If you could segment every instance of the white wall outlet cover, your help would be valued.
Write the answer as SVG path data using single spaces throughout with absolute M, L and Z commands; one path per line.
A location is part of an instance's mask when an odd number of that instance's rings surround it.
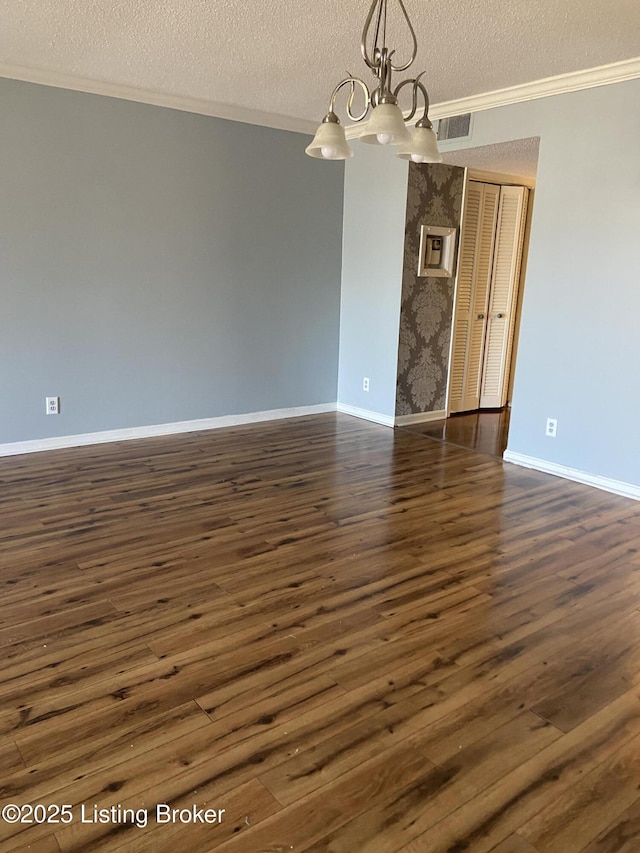
M 55 415 L 59 414 L 60 408 L 60 404 L 59 397 L 46 397 L 46 415 Z

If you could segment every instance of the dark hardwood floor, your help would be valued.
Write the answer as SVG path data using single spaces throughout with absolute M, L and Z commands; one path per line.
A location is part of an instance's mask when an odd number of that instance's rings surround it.
M 448 853 L 636 853 L 640 848 L 640 504 L 516 466 L 405 430 L 392 430 L 337 414 L 298 420 L 0 459 L 1 805 L 69 805 L 72 823 L 10 823 L 11 809 L 0 822 L 1 851 L 156 851 Z M 225 810 L 220 823 L 156 823 L 156 806 Z M 138 809 L 137 823 L 120 823 L 123 809 Z M 92 820 L 103 808 L 109 823 Z
M 490 455 L 501 459 L 506 448 L 510 419 L 510 409 L 506 407 L 499 410 L 484 410 L 452 415 L 446 419 L 408 426 L 402 428 L 416 433 Z

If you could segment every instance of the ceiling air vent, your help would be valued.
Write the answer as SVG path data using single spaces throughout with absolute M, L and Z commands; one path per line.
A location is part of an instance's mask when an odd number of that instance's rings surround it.
M 469 138 L 471 135 L 471 112 L 466 114 L 448 117 L 439 120 L 437 130 L 437 138 L 439 142 Z

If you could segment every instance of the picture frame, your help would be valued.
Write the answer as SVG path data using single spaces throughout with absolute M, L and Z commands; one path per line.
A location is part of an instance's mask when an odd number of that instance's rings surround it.
M 418 271 L 418 276 L 439 277 L 453 278 L 454 273 L 455 258 L 456 228 L 422 225 L 421 229 Z

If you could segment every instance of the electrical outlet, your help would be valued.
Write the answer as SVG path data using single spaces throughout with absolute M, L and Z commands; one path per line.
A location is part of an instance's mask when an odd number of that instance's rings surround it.
M 370 388 L 370 381 L 369 377 L 364 377 L 363 379 L 363 383 L 362 387 L 364 392 L 369 392 Z
M 58 415 L 60 412 L 60 398 L 56 396 L 52 397 L 46 397 L 46 415 Z
M 547 418 L 545 434 L 547 437 L 551 437 L 555 438 L 557 435 L 557 419 L 553 418 Z

